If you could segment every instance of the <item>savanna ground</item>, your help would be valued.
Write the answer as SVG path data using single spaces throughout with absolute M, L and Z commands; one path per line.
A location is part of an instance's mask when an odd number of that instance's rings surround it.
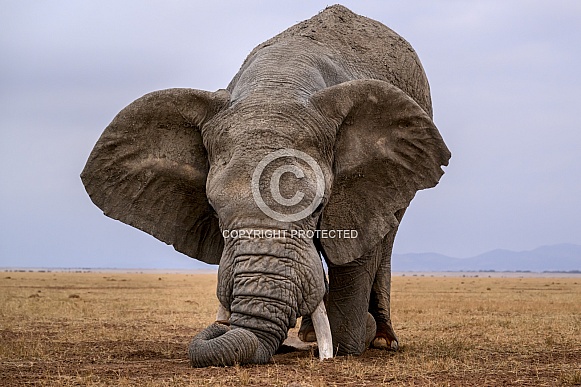
M 398 352 L 370 350 L 360 357 L 343 357 L 321 362 L 308 351 L 276 355 L 269 365 L 197 369 L 189 368 L 186 349 L 192 336 L 213 321 L 217 306 L 215 294 L 216 274 L 173 274 L 0 272 L 0 385 L 81 386 L 183 386 L 314 386 L 447 385 L 492 386 L 509 385 L 552 386 L 581 384 L 581 278 L 490 278 L 485 274 L 475 277 L 395 276 L 393 282 L 392 306 L 394 325 L 402 345 Z

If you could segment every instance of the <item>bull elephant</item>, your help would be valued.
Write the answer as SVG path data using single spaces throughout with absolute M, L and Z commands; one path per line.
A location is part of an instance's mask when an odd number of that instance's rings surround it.
M 141 229 L 190 257 L 219 266 L 217 293 L 225 321 L 213 324 L 194 338 L 189 347 L 190 362 L 195 367 L 269 362 L 300 316 L 304 316 L 299 336 L 306 342 L 327 335 L 329 323 L 334 355 L 360 354 L 369 346 L 397 349 L 398 342 L 390 321 L 391 250 L 398 226 L 416 191 L 436 186 L 451 155 L 433 122 L 429 84 L 416 53 L 404 39 L 379 22 L 355 14 L 338 4 L 256 46 L 226 89 L 211 92 L 192 89 L 170 89 L 149 93 L 124 108 L 104 131 L 90 155 L 81 177 L 91 200 L 110 217 Z M 327 283 L 321 256 L 329 266 Z M 318 315 L 317 325 L 307 316 Z

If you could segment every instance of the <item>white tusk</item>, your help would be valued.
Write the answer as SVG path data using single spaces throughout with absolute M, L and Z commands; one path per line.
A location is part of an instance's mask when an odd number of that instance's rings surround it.
M 333 357 L 332 337 L 327 314 L 323 301 L 321 301 L 311 316 L 317 339 L 317 343 L 319 351 L 319 356 L 320 360 L 328 359 Z
M 230 317 L 230 313 L 220 302 L 219 305 L 216 317 L 216 321 L 228 321 Z

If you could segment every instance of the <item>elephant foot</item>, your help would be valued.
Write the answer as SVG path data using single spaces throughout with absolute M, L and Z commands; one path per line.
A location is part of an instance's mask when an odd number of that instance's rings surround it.
M 310 316 L 303 316 L 298 334 L 299 339 L 304 342 L 316 342 L 317 340 L 315 330 Z
M 377 323 L 377 331 L 374 338 L 371 343 L 372 348 L 387 350 L 397 351 L 399 348 L 399 343 L 397 338 L 391 325 L 383 322 L 379 322 L 381 323 Z
M 385 337 L 380 336 L 376 336 L 372 342 L 371 344 L 371 348 L 379 349 L 396 351 L 399 349 L 399 345 L 397 340 L 391 340 Z

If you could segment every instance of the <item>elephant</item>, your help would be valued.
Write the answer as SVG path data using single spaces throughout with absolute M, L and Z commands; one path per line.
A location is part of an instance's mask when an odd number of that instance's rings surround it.
M 391 255 L 396 232 L 406 209 L 417 191 L 437 186 L 451 155 L 433 121 L 429 83 L 418 57 L 408 42 L 384 25 L 336 4 L 259 45 L 250 53 L 226 89 L 213 92 L 186 88 L 155 91 L 132 102 L 113 119 L 94 147 L 80 176 L 89 196 L 104 214 L 141 230 L 170 245 L 183 254 L 218 267 L 217 297 L 221 306 L 217 320 L 193 338 L 187 350 L 192 367 L 269 363 L 299 317 L 303 317 L 298 336 L 305 341 L 317 340 L 325 358 L 335 355 L 360 355 L 370 346 L 396 350 L 399 344 L 390 319 Z

